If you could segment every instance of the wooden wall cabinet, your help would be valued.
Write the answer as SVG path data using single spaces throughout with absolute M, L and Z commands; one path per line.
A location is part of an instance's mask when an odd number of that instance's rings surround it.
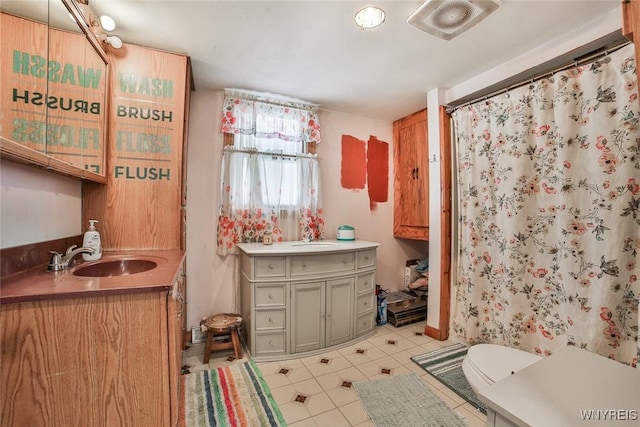
M 394 237 L 419 240 L 429 240 L 429 173 L 427 127 L 427 110 L 425 109 L 393 122 L 394 166 Z
M 3 11 L 0 15 L 0 38 L 4 41 L 0 47 L 0 88 L 0 108 L 3 112 L 0 116 L 0 157 L 75 178 L 104 183 L 106 158 L 105 153 L 107 105 L 108 65 L 103 51 L 98 49 L 88 38 L 91 33 L 73 32 L 49 27 L 47 23 L 8 14 Z M 69 14 L 61 1 L 51 1 L 51 12 Z M 37 14 L 40 4 L 32 11 Z M 72 4 L 72 0 L 65 0 L 65 4 Z M 43 9 L 48 11 L 46 1 Z
M 188 110 L 192 81 L 190 60 L 188 56 L 133 45 L 125 44 L 121 49 L 109 51 L 110 73 L 110 104 L 108 125 L 109 133 L 107 148 L 108 167 L 105 186 L 83 182 L 83 224 L 87 224 L 89 219 L 97 219 L 105 250 L 185 249 L 185 209 L 186 149 Z
M 3 305 L 0 309 L 0 357 L 2 393 L 0 397 L 0 426 L 70 426 L 74 425 L 111 426 L 176 426 L 178 411 L 180 364 L 182 341 L 177 339 L 184 310 L 179 288 L 184 285 L 184 276 L 180 273 L 171 291 L 132 293 L 94 297 L 44 300 Z

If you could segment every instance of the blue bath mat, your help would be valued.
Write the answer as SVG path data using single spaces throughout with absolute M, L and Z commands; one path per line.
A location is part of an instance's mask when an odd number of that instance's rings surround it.
M 444 348 L 432 351 L 422 355 L 412 357 L 411 360 L 468 402 L 486 415 L 486 407 L 482 404 L 466 379 L 462 370 L 462 362 L 466 354 L 469 347 L 463 344 L 458 343 Z

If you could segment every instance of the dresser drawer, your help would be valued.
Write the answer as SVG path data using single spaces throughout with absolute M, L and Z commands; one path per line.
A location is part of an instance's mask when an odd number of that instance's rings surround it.
M 369 268 L 375 266 L 376 256 L 376 249 L 371 249 L 369 250 L 358 251 L 357 255 L 358 265 L 358 269 Z
M 254 262 L 254 274 L 255 278 L 274 278 L 285 277 L 286 269 L 285 257 L 281 256 L 273 257 L 268 256 L 266 257 L 255 257 Z
M 375 326 L 375 320 L 374 322 L 375 313 L 367 313 L 356 318 L 356 336 L 359 336 L 373 330 Z
M 374 301 L 375 294 L 372 291 L 371 293 L 363 294 L 357 297 L 356 302 L 356 314 L 358 316 L 375 308 Z
M 255 351 L 257 356 L 264 356 L 272 354 L 286 353 L 286 334 L 283 330 L 283 332 L 276 333 L 256 334 Z
M 256 310 L 255 315 L 255 327 L 256 331 L 279 329 L 284 329 L 286 325 L 286 309 Z
M 356 281 L 356 293 L 360 294 L 360 293 L 372 291 L 374 290 L 375 278 L 375 273 L 371 273 L 363 274 L 358 275 Z
M 286 302 L 286 286 L 283 282 L 282 284 L 271 284 L 267 285 L 259 284 L 254 285 L 255 301 L 255 307 L 285 306 Z
M 325 275 L 335 273 L 354 271 L 355 267 L 355 254 L 352 252 L 346 252 L 342 253 L 322 254 L 291 256 L 291 277 L 297 277 L 321 274 Z

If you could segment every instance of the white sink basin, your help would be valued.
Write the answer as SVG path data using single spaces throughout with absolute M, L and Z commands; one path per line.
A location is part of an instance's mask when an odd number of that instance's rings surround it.
M 333 247 L 337 246 L 337 244 L 332 242 L 321 242 L 311 241 L 309 242 L 304 242 L 294 243 L 290 246 L 296 247 L 317 248 Z

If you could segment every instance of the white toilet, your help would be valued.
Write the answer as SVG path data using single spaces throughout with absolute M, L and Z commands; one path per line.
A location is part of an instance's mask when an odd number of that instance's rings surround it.
M 489 386 L 538 361 L 542 360 L 543 357 L 521 350 L 500 345 L 492 344 L 478 344 L 470 347 L 463 361 L 462 366 L 463 372 L 472 389 L 477 393 L 484 388 Z

